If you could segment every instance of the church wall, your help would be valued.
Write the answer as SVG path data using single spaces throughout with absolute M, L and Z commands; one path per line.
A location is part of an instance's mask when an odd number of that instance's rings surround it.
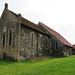
M 65 45 L 55 37 L 54 36 L 50 34 L 49 36 L 41 33 L 30 28 L 26 27 L 22 25 L 21 26 L 20 41 L 20 49 L 21 47 L 20 52 L 20 60 L 24 59 L 28 59 L 40 57 L 45 56 L 52 56 L 50 55 L 58 57 L 59 56 L 65 56 L 65 51 L 64 53 L 65 48 L 64 47 Z M 33 34 L 34 35 L 33 40 L 34 38 L 33 42 L 33 46 L 30 45 L 31 41 L 30 42 L 31 38 L 31 34 Z M 68 53 L 66 50 L 66 56 L 68 56 L 70 51 Z
M 34 30 L 29 28 L 22 25 L 21 24 L 21 28 L 20 39 L 20 60 L 25 59 L 37 58 L 38 57 L 46 56 L 50 55 L 50 51 L 49 40 L 49 36 L 46 35 Z M 33 45 L 31 45 L 32 43 L 32 39 L 33 41 Z M 31 34 L 32 36 L 33 34 L 33 40 L 32 38 Z
M 47 30 L 44 26 L 39 23 L 38 24 L 50 37 L 51 35 L 50 42 L 51 40 L 50 47 L 50 54 L 53 56 L 57 56 L 55 57 L 60 56 L 67 56 L 72 55 L 72 47 L 66 46 L 67 47 L 69 48 L 66 50 L 65 51 L 65 45 L 58 39 Z
M 35 58 L 37 55 L 37 50 L 36 52 L 37 48 L 37 32 L 36 32 L 33 30 L 26 27 L 22 25 L 21 26 L 20 39 L 20 59 L 26 59 Z M 32 35 L 32 39 L 31 37 Z M 31 41 L 32 40 L 34 41 Z
M 8 60 L 14 60 L 15 59 L 15 60 L 18 60 L 18 47 L 19 47 L 19 43 L 18 43 L 19 41 L 18 41 L 18 37 L 20 36 L 17 34 L 19 29 L 17 28 L 17 24 L 16 23 L 12 23 L 10 22 L 10 23 L 8 23 L 8 25 L 4 25 L 4 27 L 2 28 L 0 32 L 1 34 L 0 35 L 1 37 L 0 38 L 1 42 L 0 42 L 0 58 L 2 58 L 3 59 L 4 58 L 4 52 L 6 55 L 5 59 L 8 59 Z M 10 30 L 11 30 L 11 37 L 10 37 Z M 16 30 L 16 28 L 18 29 Z M 5 34 L 5 37 L 4 34 Z M 4 44 L 3 44 L 4 41 Z M 16 32 L 16 33 L 15 33 Z M 10 39 L 11 38 L 11 39 Z
M 18 46 L 19 48 L 19 42 L 18 44 L 19 40 L 18 42 L 19 32 L 19 24 L 17 22 L 17 18 L 10 12 L 6 9 L 5 9 L 1 17 L 0 24 L 0 59 L 14 60 L 18 60 L 18 48 L 19 50 Z M 9 45 L 9 41 L 11 41 L 10 43 Z M 10 37 L 10 35 L 11 35 L 11 36 Z M 10 40 L 10 38 L 11 38 L 11 39 Z
M 64 48 L 64 44 L 62 43 L 56 38 L 52 36 L 51 41 L 51 55 L 54 56 L 58 57 L 59 56 L 64 56 L 63 52 Z
M 43 56 L 50 56 L 50 40 L 49 36 L 42 34 L 38 33 L 38 57 Z
M 73 48 L 66 45 L 64 45 L 64 53 L 63 51 L 64 55 L 64 56 L 68 56 L 72 55 L 72 50 Z
M 72 51 L 72 55 L 75 55 L 75 49 L 73 47 Z
M 64 56 L 68 56 L 72 55 L 72 47 L 70 47 L 66 45 L 65 45 L 60 41 L 56 38 L 54 37 L 52 38 L 51 39 L 51 46 L 52 56 L 56 56 L 56 57 L 60 56 L 60 57 Z

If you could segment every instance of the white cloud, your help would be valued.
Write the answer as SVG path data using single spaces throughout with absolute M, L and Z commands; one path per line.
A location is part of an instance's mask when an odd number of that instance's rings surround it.
M 62 35 L 70 42 L 73 44 L 75 43 L 75 34 L 74 36 L 75 32 L 75 28 L 74 30 L 75 26 L 75 0 L 17 0 L 19 1 L 15 0 L 1 0 L 0 3 L 0 15 L 2 12 L 4 7 L 4 3 L 7 2 L 9 5 L 9 9 L 16 13 L 21 13 L 22 15 L 22 16 L 35 23 L 38 23 L 40 21 L 44 23 L 61 34 Z

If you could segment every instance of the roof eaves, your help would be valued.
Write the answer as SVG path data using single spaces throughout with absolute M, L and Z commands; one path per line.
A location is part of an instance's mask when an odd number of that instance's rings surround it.
M 46 33 L 36 24 L 22 17 L 21 18 L 21 24 L 25 25 L 33 29 L 45 34 L 46 36 Z M 18 15 L 10 10 L 7 11 L 10 11 L 12 13 L 18 18 Z
M 60 40 L 63 44 L 70 46 L 70 47 L 74 47 L 68 41 L 57 32 L 52 29 L 46 26 L 46 25 L 40 22 L 39 22 L 39 25 L 41 24 L 42 26 L 44 26 L 44 28 L 46 28 L 54 37 L 56 37 L 58 40 Z M 55 36 L 55 35 L 58 35 L 58 37 Z M 66 41 L 66 43 L 64 42 L 63 41 Z M 58 37 L 60 37 L 59 39 Z M 50 30 L 52 30 L 50 31 Z M 56 34 L 54 35 L 54 34 Z M 62 41 L 62 40 L 64 40 Z M 50 30 L 49 29 L 50 29 Z M 61 39 L 61 40 L 60 39 Z

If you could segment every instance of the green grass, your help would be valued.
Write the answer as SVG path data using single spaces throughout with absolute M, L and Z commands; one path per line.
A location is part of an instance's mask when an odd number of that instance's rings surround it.
M 32 62 L 28 60 L 28 61 L 14 62 L 2 60 L 0 60 L 0 75 L 75 75 L 75 57 L 65 57 L 61 58 L 55 58 L 44 60 L 39 60 L 36 62 Z

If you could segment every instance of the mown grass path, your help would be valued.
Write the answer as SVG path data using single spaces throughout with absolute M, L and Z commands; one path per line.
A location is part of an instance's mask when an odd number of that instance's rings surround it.
M 27 61 L 15 62 L 8 61 L 0 60 L 0 75 L 75 75 L 75 57 L 66 57 L 62 58 L 55 58 L 44 60 L 39 60 L 36 62 Z

